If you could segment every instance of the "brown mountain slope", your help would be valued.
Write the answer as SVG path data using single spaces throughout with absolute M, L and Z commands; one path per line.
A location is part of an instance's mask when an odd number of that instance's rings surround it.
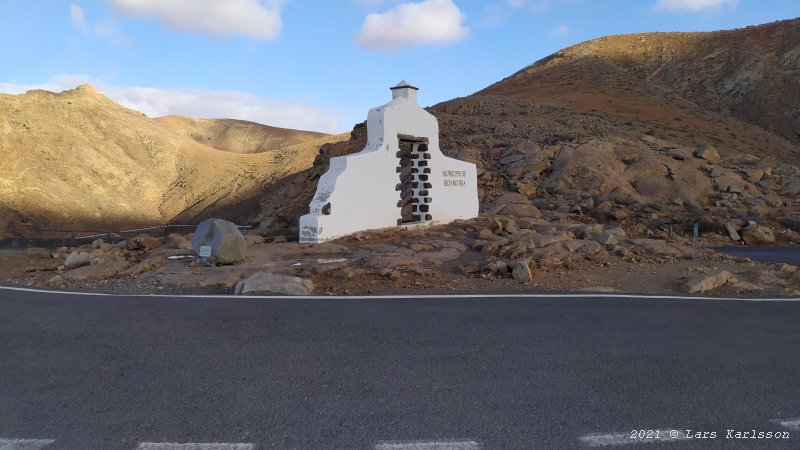
M 549 56 L 480 92 L 482 94 L 520 96 L 559 106 L 591 106 L 605 112 L 621 114 L 658 112 L 660 104 L 649 104 L 650 97 L 662 97 L 670 108 L 658 116 L 668 120 L 676 108 L 687 101 L 707 110 L 731 116 L 761 127 L 795 143 L 800 143 L 800 18 L 734 30 L 703 33 L 649 33 L 603 37 L 573 46 Z M 604 88 L 616 88 L 610 97 Z M 599 94 L 599 98 L 592 102 L 591 97 Z
M 229 119 L 208 119 L 180 116 L 166 116 L 155 119 L 176 132 L 201 144 L 220 150 L 236 153 L 260 153 L 317 140 L 329 135 L 323 133 L 273 127 L 253 122 Z
M 160 120 L 149 119 L 145 115 L 118 105 L 89 86 L 59 93 L 33 91 L 20 95 L 0 95 L 0 230 L 14 234 L 22 234 L 37 229 L 110 230 L 139 225 L 165 223 L 175 219 L 191 221 L 228 209 L 229 204 L 246 205 L 272 182 L 310 166 L 318 150 L 311 142 L 300 147 L 249 155 L 242 155 L 216 150 L 187 138 Z M 251 212 L 240 210 L 229 218 L 236 220 Z

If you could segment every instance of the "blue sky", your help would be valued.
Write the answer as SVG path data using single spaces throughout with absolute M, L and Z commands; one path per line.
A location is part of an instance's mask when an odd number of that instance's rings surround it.
M 283 0 L 0 0 L 0 92 L 17 93 L 34 88 L 60 91 L 88 82 L 115 100 L 153 116 L 169 114 L 239 118 L 279 126 L 333 132 L 349 131 L 355 123 L 364 120 L 369 109 L 390 99 L 389 87 L 404 78 L 420 87 L 420 103 L 424 106 L 471 94 L 553 52 L 576 43 L 605 35 L 653 31 L 704 31 L 742 27 L 800 16 L 800 1 L 789 0 Z

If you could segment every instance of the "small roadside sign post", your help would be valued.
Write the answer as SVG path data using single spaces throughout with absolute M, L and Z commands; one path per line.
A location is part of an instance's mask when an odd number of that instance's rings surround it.
M 210 246 L 201 246 L 199 250 L 198 255 L 200 258 L 200 263 L 205 265 L 206 261 L 206 257 L 207 258 L 211 257 L 212 251 L 212 247 Z
M 699 235 L 699 225 L 698 223 L 694 223 L 693 226 L 693 232 L 694 240 L 697 240 Z

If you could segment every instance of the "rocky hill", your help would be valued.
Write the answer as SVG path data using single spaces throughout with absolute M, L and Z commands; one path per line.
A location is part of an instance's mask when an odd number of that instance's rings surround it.
M 651 233 L 671 228 L 680 233 L 700 222 L 702 231 L 725 232 L 727 223 L 736 230 L 750 220 L 797 228 L 800 224 L 800 146 L 791 140 L 800 104 L 796 53 L 798 20 L 717 33 L 658 33 L 604 38 L 581 44 L 550 56 L 473 95 L 436 105 L 428 109 L 440 120 L 442 149 L 448 155 L 477 163 L 482 211 L 508 213 L 519 209 L 512 204 L 526 203 L 539 209 L 542 216 L 556 220 L 564 213 L 585 221 L 595 220 L 633 225 Z M 294 235 L 298 216 L 305 213 L 319 177 L 326 170 L 328 158 L 361 150 L 367 137 L 362 124 L 356 127 L 349 142 L 324 146 L 313 167 L 281 181 L 262 202 L 258 221 L 265 233 Z M 756 66 L 759 72 L 746 72 Z
M 484 90 L 481 94 L 518 96 L 535 99 L 540 103 L 562 106 L 589 106 L 608 113 L 623 116 L 637 111 L 651 112 L 654 108 L 643 101 L 651 96 L 660 97 L 673 106 L 660 117 L 669 120 L 674 111 L 689 103 L 706 110 L 727 115 L 758 126 L 796 143 L 800 143 L 800 18 L 734 30 L 700 33 L 649 33 L 603 37 L 573 46 L 549 56 Z M 592 102 L 589 98 L 598 88 L 601 97 Z M 612 96 L 608 96 L 607 88 L 612 88 Z M 643 99 L 636 98 L 643 93 L 648 95 Z
M 232 151 L 257 150 L 263 153 L 247 155 L 218 150 L 188 137 L 188 127 L 173 127 L 174 122 L 192 122 L 192 119 L 151 119 L 140 113 L 118 105 L 88 85 L 60 93 L 33 91 L 20 95 L 0 95 L 0 223 L 0 229 L 7 234 L 39 233 L 33 230 L 113 230 L 141 225 L 161 224 L 178 220 L 189 221 L 210 215 L 225 215 L 232 220 L 239 220 L 252 213 L 245 208 L 255 206 L 254 200 L 261 196 L 264 186 L 310 166 L 320 145 L 307 140 L 311 133 L 298 139 L 305 142 L 278 151 L 267 145 L 265 128 L 244 124 L 255 131 L 248 141 L 247 130 L 239 126 L 235 133 L 239 142 L 227 141 L 218 133 L 211 141 Z M 231 122 L 206 121 L 195 130 L 232 129 Z M 280 138 L 287 143 L 297 142 L 289 133 Z M 343 138 L 323 137 L 321 143 Z

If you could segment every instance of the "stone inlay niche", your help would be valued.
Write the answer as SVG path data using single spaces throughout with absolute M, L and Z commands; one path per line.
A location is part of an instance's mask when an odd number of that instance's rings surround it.
M 368 144 L 359 153 L 331 158 L 329 170 L 320 178 L 315 196 L 310 204 L 310 213 L 300 217 L 299 238 L 302 243 L 318 243 L 364 230 L 386 228 L 396 226 L 413 226 L 451 222 L 456 219 L 468 219 L 478 216 L 477 172 L 474 164 L 444 156 L 439 147 L 438 119 L 417 105 L 417 88 L 402 80 L 398 85 L 392 88 L 392 100 L 384 105 L 370 110 L 367 118 Z

